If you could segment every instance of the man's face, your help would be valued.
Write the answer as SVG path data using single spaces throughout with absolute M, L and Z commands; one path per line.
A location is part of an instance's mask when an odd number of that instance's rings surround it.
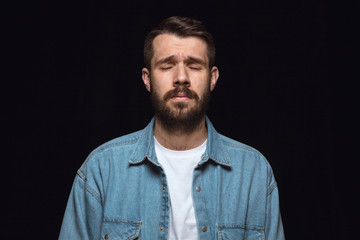
M 168 124 L 170 127 L 179 129 L 184 125 L 192 125 L 204 117 L 205 113 L 210 97 L 210 92 L 214 89 L 218 76 L 218 71 L 215 66 L 209 71 L 209 61 L 207 53 L 207 43 L 198 37 L 187 37 L 183 38 L 167 34 L 161 34 L 154 39 L 153 44 L 153 57 L 151 61 L 151 72 L 145 68 L 143 70 L 143 80 L 148 91 L 150 91 L 152 101 L 156 115 L 163 124 Z

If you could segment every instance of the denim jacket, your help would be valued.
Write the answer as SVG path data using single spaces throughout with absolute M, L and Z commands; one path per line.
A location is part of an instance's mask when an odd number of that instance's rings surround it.
M 153 132 L 154 118 L 144 130 L 142 130 L 110 141 L 100 146 L 91 153 L 78 171 L 74 181 L 66 209 L 60 233 L 59 239 L 102 239 L 106 240 L 115 239 L 121 240 L 130 239 L 162 240 L 168 238 L 170 202 L 166 176 L 155 155 Z M 282 240 L 284 236 L 279 207 L 278 189 L 269 163 L 257 150 L 219 134 L 216 131 L 208 118 L 206 118 L 208 134 L 206 150 L 193 173 L 193 181 L 192 195 L 198 229 L 198 240 L 223 240 L 227 239 L 248 240 Z

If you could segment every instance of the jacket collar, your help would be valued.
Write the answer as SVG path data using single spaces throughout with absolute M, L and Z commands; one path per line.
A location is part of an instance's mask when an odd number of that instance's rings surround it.
M 208 133 L 207 144 L 206 149 L 198 165 L 202 165 L 210 159 L 216 163 L 224 166 L 231 167 L 229 155 L 221 140 L 221 136 L 215 129 L 207 116 L 206 117 L 206 121 Z M 160 166 L 156 156 L 154 145 L 153 129 L 155 120 L 155 117 L 153 117 L 149 124 L 141 132 L 137 145 L 129 161 L 130 164 L 139 164 L 147 159 L 155 165 Z

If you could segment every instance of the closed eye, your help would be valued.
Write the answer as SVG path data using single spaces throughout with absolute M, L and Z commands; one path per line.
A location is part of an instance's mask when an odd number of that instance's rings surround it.
M 172 68 L 172 66 L 167 66 L 163 67 L 160 67 L 161 70 L 168 70 Z
M 193 70 L 201 70 L 201 67 L 196 65 L 189 65 L 188 67 Z

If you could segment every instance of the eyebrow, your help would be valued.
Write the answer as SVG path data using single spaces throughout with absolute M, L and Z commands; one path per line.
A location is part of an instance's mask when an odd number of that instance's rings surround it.
M 206 65 L 205 61 L 200 58 L 197 58 L 192 56 L 188 56 L 186 60 L 187 61 L 193 62 L 199 64 Z
M 155 62 L 155 66 L 162 65 L 160 64 L 166 63 L 174 59 L 175 57 L 175 55 L 170 55 L 170 56 L 163 58 Z
M 157 66 L 171 61 L 175 59 L 176 58 L 175 55 L 170 55 L 170 56 L 163 58 L 155 62 L 155 66 Z M 192 62 L 204 65 L 206 65 L 205 61 L 200 58 L 195 57 L 191 56 L 188 56 L 185 61 L 188 62 Z

